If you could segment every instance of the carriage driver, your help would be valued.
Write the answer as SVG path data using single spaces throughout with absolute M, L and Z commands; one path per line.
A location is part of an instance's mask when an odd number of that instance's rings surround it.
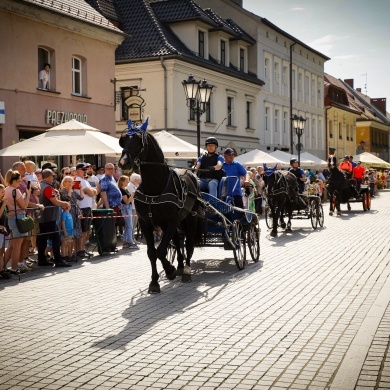
M 347 155 L 344 156 L 344 161 L 339 164 L 339 169 L 344 172 L 346 173 L 348 179 L 350 179 L 352 176 L 352 165 L 349 159 L 349 156 Z
M 204 192 L 208 192 L 211 196 L 217 197 L 219 181 L 224 175 L 224 171 L 222 171 L 222 167 L 224 162 L 224 158 L 216 152 L 218 145 L 218 140 L 214 137 L 208 137 L 205 142 L 206 151 L 198 159 L 195 168 L 200 170 L 196 172 L 199 179 L 200 190 Z
M 304 193 L 306 178 L 304 170 L 299 167 L 298 164 L 298 160 L 294 158 L 290 160 L 291 169 L 290 167 L 289 172 L 290 172 L 296 176 L 298 184 L 298 189 L 299 193 Z
M 304 170 L 299 167 L 297 159 L 294 158 L 290 160 L 291 169 L 290 167 L 289 172 L 293 174 L 296 177 L 298 186 L 298 193 L 301 194 L 303 193 L 305 189 L 306 177 Z M 302 208 L 306 208 L 307 205 L 301 197 L 297 194 L 296 202 L 299 207 Z

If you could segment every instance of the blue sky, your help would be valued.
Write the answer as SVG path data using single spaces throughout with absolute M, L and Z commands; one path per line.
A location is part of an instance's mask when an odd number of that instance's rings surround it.
M 362 88 L 362 92 L 373 98 L 387 98 L 387 111 L 390 112 L 390 0 L 303 0 L 299 1 L 289 0 L 243 0 L 244 8 L 256 14 L 269 20 L 283 30 L 292 35 L 306 44 L 331 58 L 325 65 L 325 72 L 337 78 L 343 79 L 354 78 L 354 88 Z

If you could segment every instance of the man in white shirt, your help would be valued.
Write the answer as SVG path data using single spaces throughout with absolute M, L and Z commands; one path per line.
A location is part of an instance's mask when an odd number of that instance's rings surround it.
M 39 72 L 39 88 L 42 89 L 46 90 L 50 90 L 50 64 L 46 63 L 45 62 L 44 69 Z
M 96 193 L 93 197 L 92 206 L 92 210 L 96 209 L 97 207 L 97 203 L 96 198 L 100 191 L 99 179 L 95 176 L 93 172 L 92 165 L 88 163 L 86 163 L 87 170 L 86 171 L 86 179 L 90 184 L 92 188 L 96 189 Z
M 85 249 L 85 244 L 89 237 L 91 228 L 91 221 L 92 211 L 93 197 L 96 196 L 97 190 L 91 187 L 91 185 L 85 178 L 87 167 L 85 163 L 79 163 L 76 167 L 76 171 L 75 184 L 74 188 L 77 193 L 80 193 L 80 190 L 76 188 L 79 186 L 83 189 L 84 194 L 84 198 L 77 201 L 83 217 L 81 221 L 81 225 L 82 233 L 81 237 L 77 241 L 77 245 L 78 249 L 77 256 L 82 258 L 83 257 L 88 257 L 92 256 L 92 253 L 86 252 Z M 78 181 L 81 184 L 77 184 Z

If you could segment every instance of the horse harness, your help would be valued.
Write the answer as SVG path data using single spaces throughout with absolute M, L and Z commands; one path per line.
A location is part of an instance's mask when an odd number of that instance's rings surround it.
M 153 219 L 152 206 L 161 204 L 170 203 L 174 204 L 180 209 L 179 214 L 179 219 L 187 213 L 194 213 L 193 208 L 188 206 L 185 201 L 187 196 L 198 199 L 198 195 L 188 190 L 188 186 L 187 184 L 174 169 L 170 168 L 170 172 L 165 189 L 158 195 L 147 195 L 137 189 L 133 198 L 140 202 L 148 205 L 149 211 L 148 215 L 154 227 Z M 173 184 L 173 192 L 168 190 L 170 184 Z

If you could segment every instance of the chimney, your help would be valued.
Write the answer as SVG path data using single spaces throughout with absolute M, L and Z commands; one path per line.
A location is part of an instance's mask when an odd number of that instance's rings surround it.
M 356 88 L 356 91 L 361 93 L 361 88 Z
M 386 98 L 372 98 L 374 99 L 370 99 L 370 103 L 375 107 L 383 114 L 386 116 Z
M 354 79 L 344 79 L 344 82 L 348 85 L 353 89 L 354 89 Z

